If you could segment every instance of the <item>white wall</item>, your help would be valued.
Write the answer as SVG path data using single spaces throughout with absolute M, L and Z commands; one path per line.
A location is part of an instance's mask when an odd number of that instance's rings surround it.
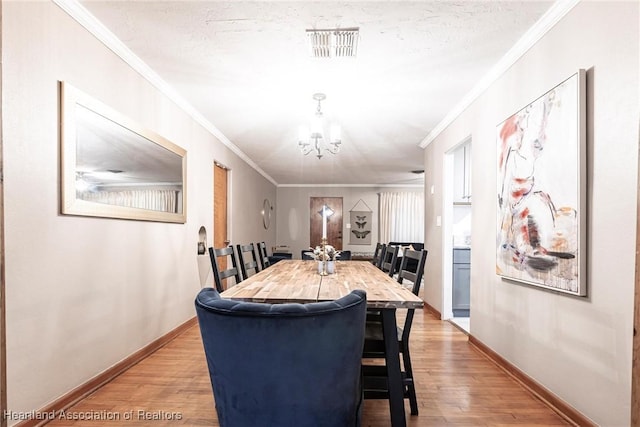
M 442 168 L 444 153 L 470 134 L 473 140 L 473 199 L 471 281 L 471 334 L 599 425 L 608 426 L 630 425 L 630 408 L 637 183 L 639 100 L 639 6 L 637 2 L 581 2 L 569 13 L 425 149 L 426 188 L 435 185 L 436 194 L 426 194 L 425 230 L 432 268 L 425 272 L 425 297 L 429 304 L 441 309 L 442 259 L 442 235 L 434 218 L 442 212 Z M 580 68 L 587 69 L 588 118 L 588 258 L 589 296 L 585 298 L 571 297 L 531 287 L 505 283 L 495 275 L 496 167 L 495 128 L 497 124 L 575 72 Z
M 300 251 L 316 245 L 320 242 L 309 243 L 310 231 L 309 209 L 310 197 L 343 197 L 343 249 L 353 251 L 373 254 L 376 244 L 379 240 L 379 192 L 419 192 L 423 189 L 412 187 L 285 187 L 277 187 L 277 203 L 275 208 L 277 221 L 277 245 L 287 245 L 291 248 L 294 258 L 300 258 Z M 372 234 L 371 245 L 350 245 L 349 229 L 345 228 L 349 220 L 349 212 L 360 199 L 373 211 Z M 365 210 L 364 205 L 360 202 L 355 210 Z
M 206 226 L 209 246 L 213 235 L 213 163 L 215 159 L 232 168 L 232 236 L 236 242 L 264 241 L 275 244 L 275 228 L 264 230 L 260 213 L 265 196 L 274 201 L 277 189 L 196 123 L 54 4 L 47 2 L 2 2 L 3 127 L 6 251 L 7 378 L 8 408 L 13 411 L 38 410 L 194 316 L 193 299 L 201 287 L 196 258 L 199 226 Z M 175 224 L 66 216 L 59 215 L 58 80 L 66 81 L 187 150 L 188 154 L 187 200 L 187 224 Z

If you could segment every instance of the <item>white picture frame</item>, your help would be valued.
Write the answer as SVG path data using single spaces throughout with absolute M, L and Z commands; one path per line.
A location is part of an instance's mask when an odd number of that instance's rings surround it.
M 577 296 L 587 296 L 586 253 L 586 80 L 585 70 L 580 70 L 499 124 L 496 129 L 497 153 L 497 206 L 496 273 L 507 282 L 519 282 Z

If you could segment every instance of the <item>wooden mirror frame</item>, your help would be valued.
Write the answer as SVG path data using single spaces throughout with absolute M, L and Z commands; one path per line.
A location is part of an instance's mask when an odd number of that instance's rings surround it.
M 61 214 L 73 215 L 180 223 L 186 223 L 186 151 L 153 131 L 146 129 L 112 109 L 65 82 L 59 82 L 60 104 L 61 200 Z M 149 141 L 179 157 L 181 166 L 181 182 L 171 183 L 180 188 L 176 197 L 176 212 L 172 212 L 111 204 L 86 200 L 78 197 L 76 183 L 78 174 L 77 161 L 78 136 L 80 109 L 82 107 L 104 118 L 107 125 L 115 124 L 124 131 L 122 140 L 118 142 L 128 146 L 128 150 L 139 150 L 144 154 L 144 147 L 154 150 L 153 145 L 145 143 Z M 128 144 L 130 139 L 140 141 L 139 148 Z M 141 186 L 145 184 L 132 184 L 125 181 L 123 185 L 137 185 Z M 156 151 L 169 158 L 161 149 Z M 136 170 L 126 172 L 137 173 Z M 135 162 L 128 162 L 130 166 Z M 146 157 L 140 154 L 140 158 Z

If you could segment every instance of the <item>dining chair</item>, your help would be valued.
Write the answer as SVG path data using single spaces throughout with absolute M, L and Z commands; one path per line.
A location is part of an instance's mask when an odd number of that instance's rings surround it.
M 408 309 L 403 327 L 398 329 L 398 344 L 403 362 L 403 378 L 405 398 L 409 399 L 411 414 L 418 415 L 418 409 L 415 385 L 409 349 L 409 337 L 415 309 Z M 426 250 L 415 251 L 411 250 L 405 250 L 397 280 L 402 285 L 405 279 L 412 282 L 412 292 L 418 296 L 421 285 L 427 254 Z M 386 387 L 386 367 L 379 365 L 363 365 L 364 390 L 365 398 L 388 398 L 388 391 Z M 365 343 L 363 353 L 363 358 L 385 358 L 385 345 L 383 337 L 381 321 L 371 321 L 368 315 L 365 336 Z M 415 271 L 408 267 L 411 264 L 415 265 Z M 415 259 L 415 264 L 408 262 Z
M 265 242 L 263 240 L 262 242 L 258 242 L 256 245 L 258 253 L 258 258 L 259 260 L 261 265 L 261 269 L 263 270 L 271 265 L 267 251 L 267 247 Z
M 372 261 L 377 268 L 383 271 L 389 271 L 389 269 L 385 270 L 383 267 L 383 263 L 385 260 L 385 256 L 387 252 L 387 245 L 383 243 L 377 243 L 376 248 L 376 252 L 378 252 L 377 260 L 374 252 L 374 261 Z M 382 320 L 381 313 L 379 309 L 367 309 L 367 321 L 376 321 L 381 322 Z M 390 260 L 388 265 L 396 265 L 394 260 L 397 259 L 397 255 L 399 248 L 396 247 L 395 252 L 395 259 L 393 256 L 393 251 L 389 251 Z M 394 276 L 391 273 L 390 276 Z
M 381 259 L 381 255 L 386 245 L 383 243 L 378 242 L 375 249 L 372 260 L 371 262 L 379 268 L 380 268 Z
M 337 300 L 304 304 L 291 303 L 273 304 L 247 302 L 224 299 L 213 288 L 204 288 L 196 295 L 195 306 L 215 402 L 215 407 L 221 427 L 249 426 L 344 427 L 359 426 L 362 406 L 361 361 L 365 324 L 366 292 L 357 290 Z
M 236 247 L 240 266 L 243 278 L 243 280 L 260 271 L 258 261 L 256 256 L 254 244 L 250 243 L 245 245 L 238 244 Z
M 223 292 L 223 280 L 232 277 L 234 278 L 236 284 L 242 282 L 241 274 L 237 264 L 236 258 L 233 246 L 229 246 L 222 248 L 216 248 L 210 247 L 209 252 L 212 266 L 215 285 L 218 292 Z M 225 259 L 230 258 L 232 267 L 223 269 L 219 258 Z
M 302 250 L 301 253 L 301 259 L 304 260 L 313 260 L 315 259 L 314 254 L 312 250 Z
M 291 259 L 293 258 L 293 254 L 281 252 L 275 252 L 269 257 L 269 261 L 272 265 L 283 260 L 287 259 Z
M 393 277 L 396 272 L 396 262 L 398 255 L 399 250 L 399 246 L 387 245 L 382 253 L 381 258 L 381 262 L 380 267 L 382 271 L 387 272 L 389 276 Z
M 339 260 L 344 261 L 350 260 L 352 259 L 352 255 L 350 250 L 343 250 L 339 252 L 341 253 L 337 256 L 338 261 Z
M 272 265 L 282 260 L 287 260 L 292 259 L 292 253 L 277 252 L 273 252 L 272 256 L 269 256 L 269 261 L 271 265 Z
M 379 269 L 390 274 L 392 278 L 396 271 L 395 267 L 397 264 L 397 257 L 399 250 L 399 246 L 392 246 L 382 243 L 380 249 L 379 258 L 377 264 L 376 264 Z M 367 322 L 382 322 L 382 315 L 380 309 L 367 309 Z

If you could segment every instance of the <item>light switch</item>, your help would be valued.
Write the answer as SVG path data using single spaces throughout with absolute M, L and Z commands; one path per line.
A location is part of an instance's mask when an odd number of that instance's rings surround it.
M 430 190 L 431 194 L 434 194 L 435 192 L 435 186 L 433 185 L 431 185 Z
M 351 228 L 351 224 L 349 223 L 347 223 L 346 226 L 347 229 L 350 229 Z
M 442 223 L 442 219 L 441 216 L 437 216 L 436 219 L 436 226 L 440 227 Z

